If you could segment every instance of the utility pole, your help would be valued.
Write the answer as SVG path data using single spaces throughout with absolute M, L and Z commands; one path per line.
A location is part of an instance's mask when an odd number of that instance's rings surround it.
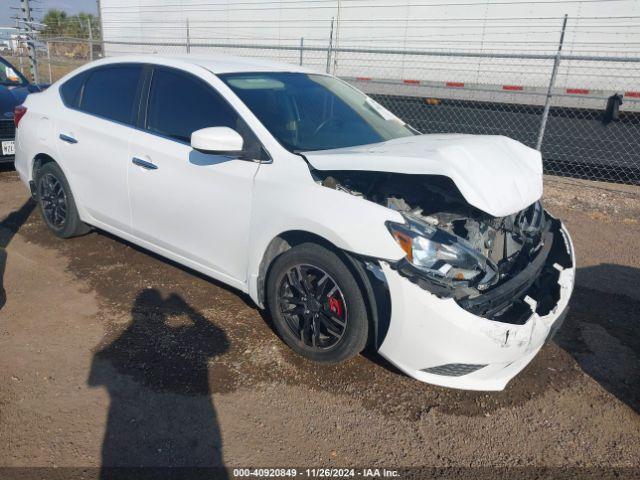
M 22 8 L 22 16 L 25 26 L 28 44 L 31 74 L 34 83 L 39 84 L 38 62 L 33 25 L 33 20 L 29 0 L 21 0 Z
M 15 52 L 18 56 L 19 62 L 19 66 L 20 72 L 24 74 L 24 69 L 22 56 L 21 51 L 21 30 L 20 26 L 19 17 L 17 16 L 15 17 L 16 23 L 16 31 L 15 48 Z

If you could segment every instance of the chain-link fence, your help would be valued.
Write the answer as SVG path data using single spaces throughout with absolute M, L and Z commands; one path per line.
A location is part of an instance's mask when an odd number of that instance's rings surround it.
M 295 42 L 280 41 L 275 44 L 259 41 L 237 43 L 229 40 L 213 42 L 191 37 L 183 40 L 167 42 L 109 41 L 53 37 L 38 39 L 38 70 L 41 82 L 53 82 L 78 66 L 98 57 L 139 53 L 166 54 L 224 54 L 265 58 L 303 66 L 313 70 L 334 73 L 369 94 L 399 117 L 423 133 L 456 133 L 506 135 L 542 151 L 546 173 L 619 183 L 640 184 L 640 57 L 629 50 L 613 54 L 564 53 L 558 43 L 555 51 L 517 53 L 504 51 L 425 49 L 401 49 L 346 47 L 301 38 Z M 28 71 L 28 58 L 18 52 L 10 61 Z

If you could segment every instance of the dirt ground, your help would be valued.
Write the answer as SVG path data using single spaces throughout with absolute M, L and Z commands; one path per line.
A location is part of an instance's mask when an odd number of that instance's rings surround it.
M 76 466 L 127 465 L 307 467 L 334 466 L 473 466 L 628 467 L 640 471 L 640 195 L 636 188 L 547 178 L 545 201 L 552 212 L 564 219 L 573 234 L 579 266 L 570 315 L 556 338 L 502 393 L 463 392 L 422 384 L 399 373 L 374 354 L 363 355 L 339 366 L 321 367 L 294 356 L 274 334 L 267 319 L 245 296 L 106 234 L 97 232 L 64 242 L 49 234 L 12 169 L 0 171 L 0 272 L 7 303 L 0 302 L 0 466 Z

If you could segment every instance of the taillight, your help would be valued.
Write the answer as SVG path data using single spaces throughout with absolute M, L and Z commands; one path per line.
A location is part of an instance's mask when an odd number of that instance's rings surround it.
M 14 122 L 16 129 L 18 126 L 20 121 L 27 111 L 26 107 L 22 105 L 19 105 L 14 108 Z

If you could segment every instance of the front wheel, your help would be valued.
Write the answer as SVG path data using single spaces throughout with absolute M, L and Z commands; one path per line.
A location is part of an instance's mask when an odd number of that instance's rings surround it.
M 368 319 L 363 295 L 354 277 L 341 259 L 333 252 L 317 244 L 305 243 L 292 248 L 276 259 L 270 271 L 267 281 L 267 299 L 270 312 L 276 329 L 284 341 L 296 352 L 312 360 L 325 363 L 336 363 L 355 356 L 364 349 L 368 334 Z

